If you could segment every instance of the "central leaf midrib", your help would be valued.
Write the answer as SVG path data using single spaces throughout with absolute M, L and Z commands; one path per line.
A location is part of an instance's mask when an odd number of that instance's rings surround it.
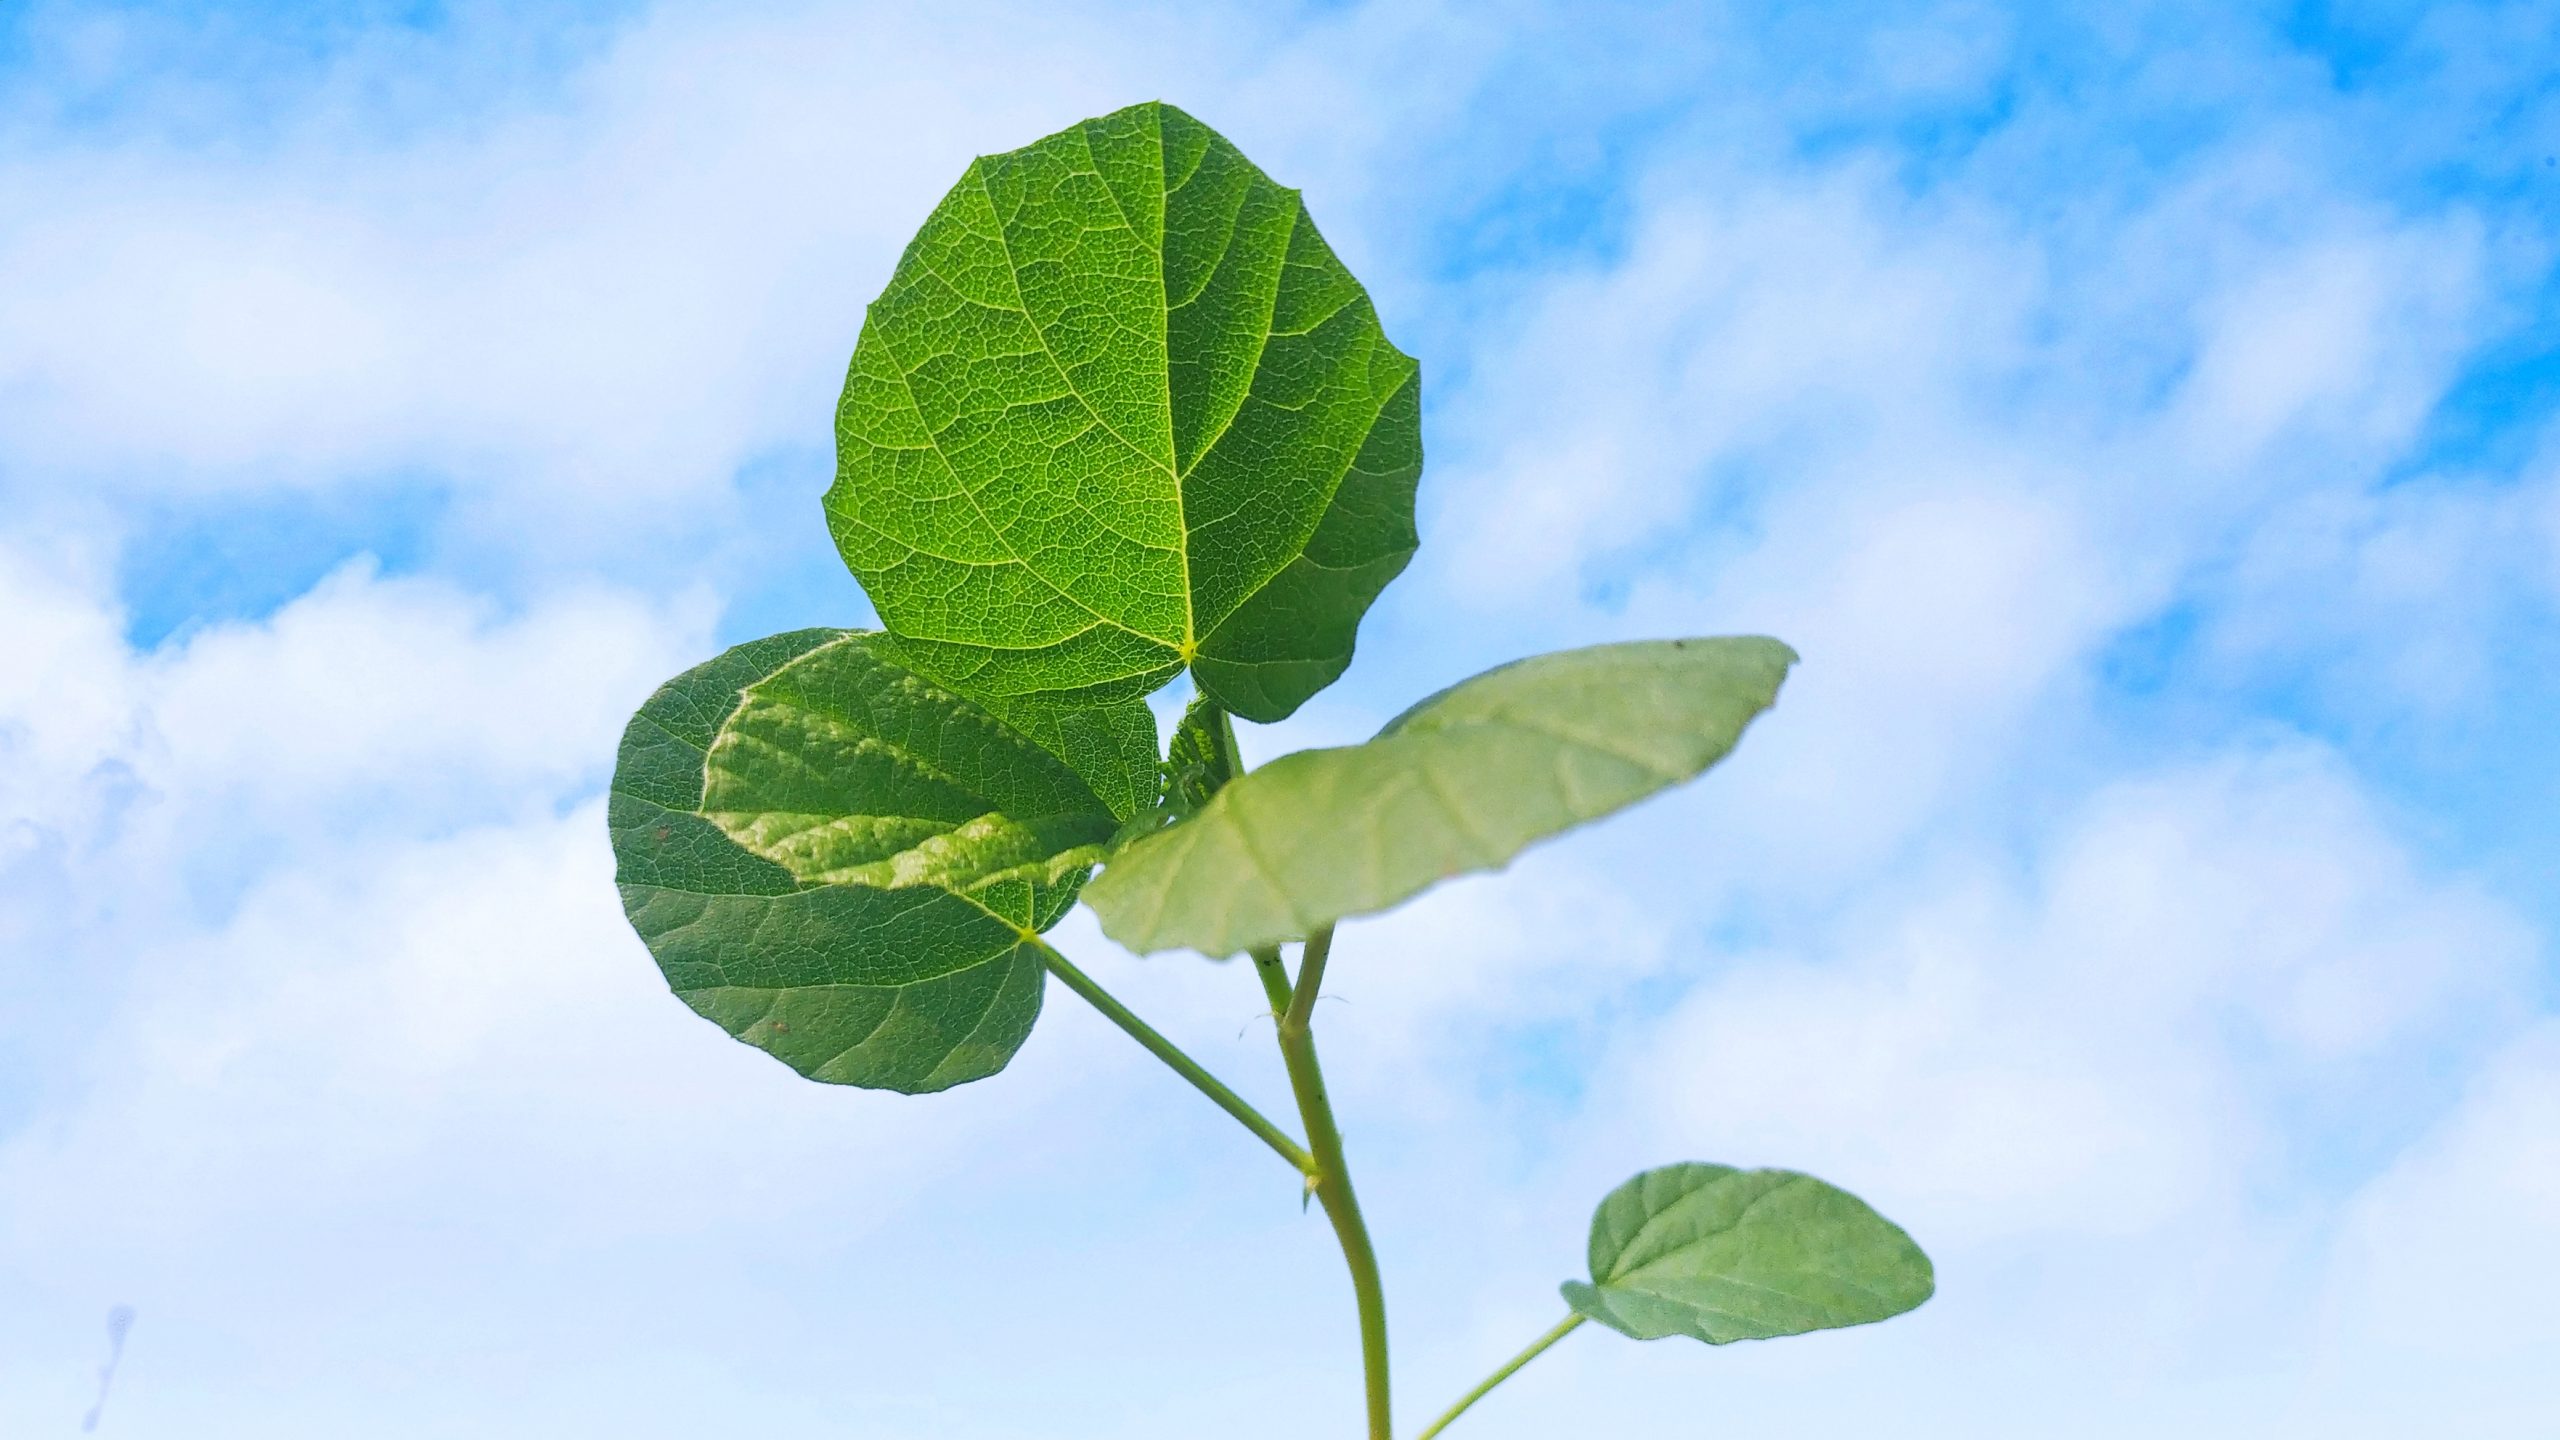
M 978 496 L 965 482 L 962 471 L 941 444 L 940 434 L 924 423 L 921 404 L 914 390 L 913 372 L 906 364 L 893 341 L 884 334 L 881 341 L 899 372 L 901 385 L 913 413 L 929 438 L 933 452 L 958 483 L 957 492 L 966 497 L 991 537 L 1003 546 L 1010 561 L 1069 604 L 1093 617 L 1098 624 L 1124 631 L 1159 646 L 1163 641 L 1094 608 L 1050 579 L 1020 553 L 980 503 Z M 851 521 L 920 553 L 929 553 L 905 537 L 886 530 L 856 514 L 845 512 Z M 1011 648 L 986 645 L 978 641 L 943 640 L 938 643 L 966 645 L 975 648 Z
M 1262 364 L 1267 355 L 1281 293 L 1287 282 L 1287 252 L 1300 224 L 1305 223 L 1304 205 L 1298 205 L 1291 214 L 1288 236 L 1282 240 L 1282 263 L 1271 289 L 1263 321 L 1259 326 L 1254 359 L 1235 405 L 1216 432 L 1197 448 L 1187 467 L 1178 467 L 1176 477 L 1177 513 L 1183 522 L 1185 574 L 1186 638 L 1195 653 L 1200 642 L 1196 632 L 1196 605 L 1189 584 L 1188 560 L 1192 535 L 1182 503 L 1182 482 L 1212 455 L 1252 401 Z M 1253 195 L 1249 178 L 1245 197 L 1238 202 L 1214 264 L 1208 267 L 1201 291 L 1204 295 L 1231 252 Z M 1220 629 L 1252 597 L 1285 572 L 1290 561 L 1285 557 L 1272 572 L 1247 589 L 1220 619 Z M 1170 342 L 1170 299 L 1166 296 L 1168 420 L 1170 416 L 1171 375 Z M 1317 528 L 1332 505 L 1331 494 L 1316 512 Z M 1334 477 L 1334 493 L 1338 493 L 1342 475 Z M 1160 290 L 1165 269 L 1159 256 Z M 1166 204 L 1170 211 L 1172 189 L 1168 188 Z
M 1198 640 L 1190 558 L 1190 529 L 1179 461 L 1173 399 L 1170 324 L 1171 305 L 1165 251 L 1170 232 L 1173 197 L 1179 187 L 1167 168 L 1162 106 L 1150 111 L 1157 147 L 1161 194 L 1156 253 L 1159 296 L 1159 339 L 1164 361 L 1163 404 L 1168 466 L 1173 481 L 1172 497 L 1176 515 L 1184 626 L 1180 653 L 1186 665 L 1197 648 Z M 1207 162 L 1208 149 L 1205 145 L 1192 174 Z M 1180 184 L 1187 184 L 1191 177 L 1187 174 Z
M 1135 444 L 1105 417 L 1098 406 L 1083 393 L 1072 373 L 1055 351 L 1043 326 L 1029 308 L 1023 289 L 1018 262 L 1013 251 L 1008 223 L 988 184 L 988 168 L 980 165 L 976 170 L 980 193 L 995 221 L 996 237 L 1005 256 L 1007 277 L 1015 292 L 1016 306 L 1067 390 L 1087 412 L 1093 421 L 1127 450 L 1163 471 L 1172 484 L 1178 525 L 1181 521 L 1181 481 L 1174 464 L 1174 442 L 1171 426 L 1169 333 L 1162 347 L 1166 356 L 1167 429 L 1165 454 L 1160 460 Z M 1187 536 L 1187 528 L 1182 531 L 1186 542 L 1176 548 L 1176 559 L 1181 568 L 1182 591 L 1184 611 L 1181 650 L 1187 653 L 1192 647 L 1193 624 Z M 1093 162 L 1093 175 L 1106 193 L 1110 194 L 1110 186 L 1092 155 L 1090 141 L 1079 131 L 1079 138 L 1083 139 L 1089 162 Z M 1161 637 L 1150 635 L 1124 622 L 1114 622 L 1122 629 L 1159 644 L 1164 643 Z M 1158 244 L 1158 269 L 1160 304 L 1164 294 L 1162 244 Z M 985 519 L 985 511 L 964 481 L 961 487 L 970 497 L 972 506 Z M 1100 618 L 1108 619 L 1081 601 L 1075 602 Z M 1162 165 L 1161 123 L 1159 119 L 1159 169 Z M 1043 576 L 1043 581 L 1062 594 L 1066 593 Z M 1132 239 L 1143 239 L 1136 235 L 1133 228 Z M 992 520 L 988 519 L 990 530 L 994 529 Z M 1117 209 L 1117 195 L 1112 198 Z M 1025 569 L 1032 569 L 1026 559 Z
M 996 237 L 1005 254 L 1008 277 L 1015 291 L 1017 312 L 1022 315 L 1070 394 L 1084 407 L 1097 424 L 1129 450 L 1171 474 L 1173 469 L 1169 433 L 1167 455 L 1160 461 L 1119 431 L 1081 390 L 1072 373 L 1055 351 L 1045 330 L 1029 309 L 1006 222 L 989 187 L 985 170 L 981 169 L 978 175 L 979 189 L 991 213 L 996 214 Z M 1097 166 L 1095 178 L 1101 180 Z
M 1196 470 L 1231 430 L 1253 397 L 1256 380 L 1273 335 L 1279 298 L 1287 276 L 1286 251 L 1305 215 L 1302 206 L 1291 217 L 1289 238 L 1282 242 L 1283 258 L 1279 277 L 1272 286 L 1270 303 L 1258 331 L 1256 354 L 1235 407 L 1216 432 L 1199 447 L 1188 466 L 1180 469 L 1179 474 L 1183 477 Z M 1230 220 L 1228 233 L 1209 272 L 1212 280 L 1231 254 L 1250 196 L 1239 204 Z M 1194 303 L 1199 297 L 1195 296 L 1185 304 Z

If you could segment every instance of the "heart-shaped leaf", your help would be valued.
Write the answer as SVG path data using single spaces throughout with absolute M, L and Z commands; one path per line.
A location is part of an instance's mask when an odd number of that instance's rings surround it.
M 1678 1164 L 1643 1172 L 1611 1192 L 1595 1214 L 1589 1244 L 1591 1282 L 1566 1282 L 1563 1297 L 1577 1313 L 1640 1340 L 1686 1335 L 1715 1345 L 1877 1322 L 1914 1309 L 1935 1291 L 1932 1264 L 1907 1234 L 1856 1197 L 1810 1176 L 1780 1169 L 1742 1170 L 1712 1164 Z
M 916 1093 L 944 1088 L 999 1071 L 1027 1036 L 1040 1007 L 1044 964 L 1030 937 L 1056 922 L 1119 820 L 1069 766 L 972 705 L 882 659 L 878 635 L 812 629 L 743 644 L 667 684 L 643 706 L 624 736 L 609 813 L 624 908 L 680 998 L 732 1034 L 819 1080 Z
M 1694 777 L 1729 753 L 1750 721 L 1769 706 L 1795 656 L 1785 645 L 1759 636 L 1614 644 L 1540 656 L 1487 672 L 1421 702 L 1364 745 L 1289 754 L 1226 785 L 1191 817 L 1133 842 L 1112 857 L 1084 894 L 1112 938 L 1140 952 L 1185 947 L 1217 957 L 1304 936 L 1335 920 L 1389 908 L 1444 877 L 1502 866 L 1528 845 Z
M 1189 665 L 1202 692 L 1234 714 L 1281 719 L 1346 668 L 1359 618 L 1414 550 L 1413 501 L 1421 464 L 1417 367 L 1386 340 L 1368 296 L 1315 230 L 1301 203 L 1214 132 L 1174 107 L 1149 103 L 1087 121 L 1018 151 L 977 159 L 930 216 L 865 319 L 838 414 L 839 472 L 825 504 L 836 542 L 913 668 L 978 701 L 1045 744 L 1046 713 L 1151 692 Z

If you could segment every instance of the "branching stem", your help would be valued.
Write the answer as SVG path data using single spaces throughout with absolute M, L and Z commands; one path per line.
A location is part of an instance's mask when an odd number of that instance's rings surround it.
M 1250 955 L 1277 1022 L 1279 1046 L 1315 1162 L 1306 1169 L 1308 1186 L 1332 1225 L 1350 1273 L 1358 1315 L 1368 1440 L 1393 1440 L 1384 1292 L 1374 1248 L 1358 1205 L 1313 1041 L 1311 1019 L 1335 932 L 1329 924 L 1308 937 L 1294 984 L 1288 975 L 1277 945 L 1253 950 Z M 1220 709 L 1215 722 L 1221 785 L 1241 777 L 1246 769 L 1230 716 Z
M 1583 1323 L 1586 1317 L 1578 1313 L 1571 1315 L 1544 1334 L 1474 1387 L 1417 1436 L 1417 1440 L 1432 1440 L 1475 1403 L 1496 1387 Z
M 1045 941 L 1036 940 L 1049 971 L 1134 1039 L 1257 1136 L 1313 1182 L 1320 1174 L 1316 1157 L 1135 1014 Z
M 1299 971 L 1279 1020 L 1279 1044 L 1316 1163 L 1310 1175 L 1312 1188 L 1334 1229 L 1351 1276 L 1359 1322 L 1369 1440 L 1392 1440 L 1387 1334 L 1383 1289 L 1374 1250 L 1357 1202 L 1308 1024 L 1333 938 L 1333 927 L 1325 926 L 1308 939 Z

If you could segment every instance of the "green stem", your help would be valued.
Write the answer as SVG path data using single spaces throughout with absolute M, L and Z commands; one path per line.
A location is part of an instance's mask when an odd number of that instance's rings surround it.
M 1251 956 L 1271 1007 L 1271 1015 L 1277 1022 L 1291 1007 L 1293 992 L 1278 946 L 1252 950 Z
M 1144 1047 L 1262 1140 L 1312 1181 L 1318 1174 L 1318 1161 L 1311 1153 L 1131 1011 L 1045 941 L 1035 939 L 1049 971 Z
M 1583 1323 L 1586 1317 L 1578 1313 L 1569 1316 L 1536 1340 L 1467 1393 L 1417 1436 L 1417 1440 L 1432 1440 L 1475 1403 L 1496 1387 Z
M 1249 953 L 1269 1003 L 1271 1016 L 1276 1022 L 1289 1010 L 1294 991 L 1278 945 L 1253 948 Z M 1220 764 L 1225 772 L 1220 778 L 1221 785 L 1243 775 L 1244 767 L 1230 716 L 1220 709 L 1217 714 L 1216 734 L 1219 744 Z
M 1369 1440 L 1392 1440 L 1387 1336 L 1383 1289 L 1374 1250 L 1358 1206 L 1308 1024 L 1334 936 L 1328 925 L 1309 938 L 1295 984 L 1279 1023 L 1280 1047 L 1316 1163 L 1309 1182 L 1334 1229 L 1350 1273 L 1359 1319 Z

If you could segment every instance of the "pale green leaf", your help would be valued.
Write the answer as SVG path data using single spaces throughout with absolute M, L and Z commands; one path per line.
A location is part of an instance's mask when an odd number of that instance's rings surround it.
M 1071 768 L 966 702 L 880 659 L 879 636 L 817 629 L 737 646 L 663 687 L 636 715 L 621 746 L 609 814 L 625 910 L 681 999 L 726 1030 L 816 1079 L 915 1093 L 994 1074 L 1024 1041 L 1038 1012 L 1045 969 L 1030 936 L 1059 919 L 1117 819 Z
M 1566 1282 L 1562 1293 L 1575 1312 L 1640 1340 L 1686 1335 L 1715 1345 L 1877 1322 L 1914 1309 L 1935 1291 L 1932 1264 L 1907 1234 L 1853 1195 L 1812 1177 L 1781 1169 L 1743 1170 L 1712 1164 L 1677 1164 L 1643 1172 L 1611 1192 L 1595 1214 L 1589 1244 L 1590 1282 Z
M 1617 644 L 1540 656 L 1487 672 L 1418 704 L 1366 744 L 1289 754 L 1228 784 L 1193 816 L 1120 849 L 1084 893 L 1109 935 L 1135 950 L 1191 948 L 1216 957 L 1304 936 L 1338 919 L 1383 910 L 1448 876 L 1499 867 L 1537 841 L 1690 779 L 1729 753 L 1750 721 L 1771 704 L 1795 654 L 1774 639 L 1733 637 Z
M 1236 715 L 1277 720 L 1342 673 L 1361 614 L 1414 550 L 1413 496 L 1421 465 L 1416 364 L 1386 341 L 1369 298 L 1318 234 L 1299 200 L 1207 127 L 1173 107 L 1148 103 L 1085 122 L 1023 149 L 976 160 L 924 224 L 864 322 L 837 417 L 839 474 L 825 501 L 833 534 L 911 667 L 978 701 L 1045 746 L 1069 754 L 1046 728 L 1055 713 L 1152 691 L 1189 665 L 1202 692 Z M 1139 808 L 1105 787 L 1116 809 Z

